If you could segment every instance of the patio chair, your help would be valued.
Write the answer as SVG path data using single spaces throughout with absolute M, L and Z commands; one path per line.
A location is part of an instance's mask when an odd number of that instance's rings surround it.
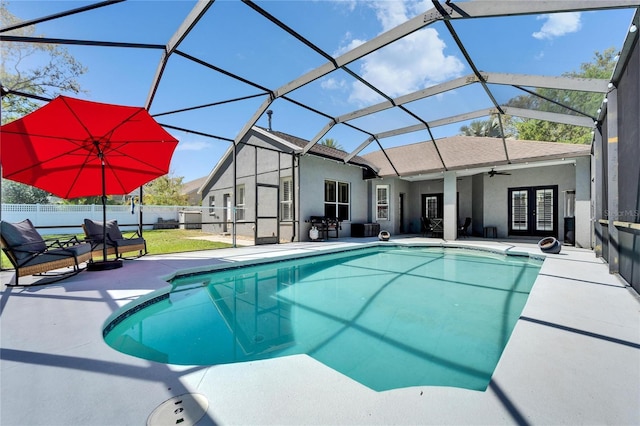
M 463 225 L 459 227 L 458 232 L 458 236 L 461 237 L 467 237 L 469 236 L 468 231 L 468 229 L 471 224 L 472 220 L 470 217 L 466 217 Z
M 323 240 L 327 240 L 331 237 L 330 232 L 335 232 L 335 238 L 339 238 L 339 230 L 341 230 L 341 223 L 339 219 L 330 217 L 322 216 L 311 216 L 310 219 L 311 225 L 317 229 L 319 234 L 319 238 Z
M 424 216 L 420 218 L 421 224 L 421 234 L 426 237 L 428 233 L 429 233 L 433 230 L 431 228 L 430 219 Z
M 124 237 L 120 229 L 116 220 L 110 220 L 106 222 L 107 231 L 106 234 L 107 256 L 114 254 L 116 258 L 129 259 L 133 257 L 124 257 L 125 253 L 137 252 L 137 255 L 132 258 L 140 257 L 147 253 L 146 240 L 136 231 L 132 237 Z M 85 233 L 85 240 L 91 244 L 92 261 L 98 258 L 103 258 L 104 254 L 103 249 L 103 240 L 104 236 L 103 227 L 103 222 L 99 222 L 88 219 L 84 219 L 83 229 Z
M 443 226 L 443 219 L 441 218 L 432 218 L 431 217 L 430 222 L 432 237 L 437 238 L 442 238 L 444 233 Z
M 32 275 L 54 278 L 46 281 L 46 283 L 52 283 L 79 273 L 85 268 L 80 268 L 80 264 L 89 261 L 91 257 L 91 245 L 79 241 L 75 236 L 66 240 L 56 239 L 44 240 L 28 218 L 18 223 L 11 223 L 3 221 L 0 224 L 0 241 L 2 245 L 2 249 L 15 269 L 15 284 L 6 285 L 19 285 L 19 277 Z M 69 267 L 73 269 L 69 271 L 50 272 Z

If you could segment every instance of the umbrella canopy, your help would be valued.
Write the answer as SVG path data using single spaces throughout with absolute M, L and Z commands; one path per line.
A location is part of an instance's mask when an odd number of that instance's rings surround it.
M 170 161 L 178 141 L 159 125 L 144 108 L 100 103 L 63 96 L 59 96 L 44 106 L 20 119 L 0 127 L 0 147 L 3 177 L 15 181 L 34 186 L 66 199 L 80 197 L 128 194 L 136 188 L 169 172 Z

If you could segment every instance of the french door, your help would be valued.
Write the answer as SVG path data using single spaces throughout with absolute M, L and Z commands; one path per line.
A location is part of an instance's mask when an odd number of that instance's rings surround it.
M 508 224 L 509 228 L 509 235 L 530 236 L 552 236 L 557 237 L 557 228 L 558 224 L 557 213 L 558 209 L 557 202 L 558 185 L 550 186 L 508 188 L 508 195 L 509 201 L 508 214 L 509 220 Z
M 422 194 L 422 216 L 430 219 L 437 218 L 443 218 L 443 193 L 437 193 L 435 194 Z

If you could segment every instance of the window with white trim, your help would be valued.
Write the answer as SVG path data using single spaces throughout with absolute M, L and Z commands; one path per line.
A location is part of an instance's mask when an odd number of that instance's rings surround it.
M 209 196 L 209 215 L 214 216 L 215 214 L 215 196 Z
M 376 220 L 389 220 L 389 185 L 376 185 Z
M 324 200 L 325 214 L 326 217 L 336 218 L 341 221 L 348 221 L 350 218 L 350 185 L 349 183 L 330 180 L 325 180 Z
M 280 221 L 293 221 L 293 181 L 292 177 L 286 177 L 281 179 L 280 200 Z
M 238 185 L 236 188 L 236 220 L 239 221 L 245 220 L 245 185 Z

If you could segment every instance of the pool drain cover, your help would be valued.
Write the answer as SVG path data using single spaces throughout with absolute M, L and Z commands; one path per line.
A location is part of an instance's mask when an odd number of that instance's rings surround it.
M 155 409 L 150 415 L 147 420 L 147 426 L 173 425 L 188 426 L 195 425 L 205 414 L 208 408 L 208 400 L 204 395 L 198 394 L 185 394 L 171 398 L 164 402 Z

